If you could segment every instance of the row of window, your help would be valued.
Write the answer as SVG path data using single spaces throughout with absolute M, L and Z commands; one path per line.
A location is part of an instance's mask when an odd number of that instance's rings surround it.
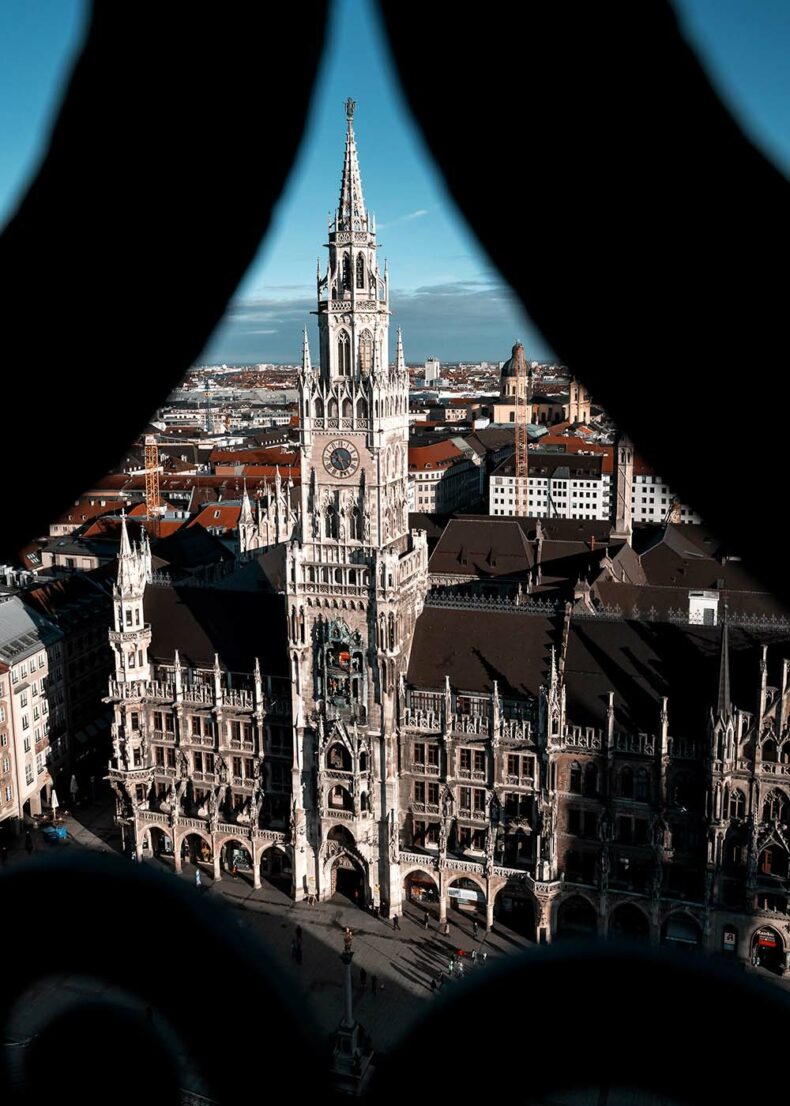
M 23 679 L 27 677 L 29 672 L 32 673 L 36 668 L 36 663 L 39 669 L 44 668 L 46 664 L 46 653 L 41 653 L 38 657 L 36 662 L 36 657 L 32 658 L 28 661 L 22 662 L 18 670 L 16 667 L 12 668 L 12 683 L 17 683 L 21 677 Z

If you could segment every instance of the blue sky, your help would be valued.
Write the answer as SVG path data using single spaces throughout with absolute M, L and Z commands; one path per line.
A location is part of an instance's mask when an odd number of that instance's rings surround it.
M 474 239 L 449 198 L 407 114 L 370 0 L 335 0 L 329 50 L 323 62 L 305 140 L 268 237 L 201 360 L 226 362 L 291 361 L 299 357 L 301 327 L 312 320 L 315 264 L 325 238 L 326 215 L 337 201 L 345 127 L 343 103 L 350 94 L 358 103 L 355 121 L 366 204 L 377 214 L 382 255 L 390 259 L 393 323 L 403 327 L 407 360 L 419 360 L 431 354 L 447 359 L 504 359 L 516 337 L 522 339 L 532 357 L 549 357 L 550 352 Z M 676 5 L 686 33 L 700 52 L 716 87 L 757 143 L 786 171 L 790 168 L 790 4 L 785 0 L 680 0 Z M 87 8 L 83 0 L 2 0 L 0 7 L 0 221 L 9 216 L 39 158 L 62 82 L 79 44 Z

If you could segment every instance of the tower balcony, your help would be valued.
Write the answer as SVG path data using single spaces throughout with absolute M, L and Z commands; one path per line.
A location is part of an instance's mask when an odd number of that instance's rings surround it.
M 144 623 L 143 625 L 121 631 L 109 630 L 109 642 L 112 644 L 136 643 L 146 639 L 150 641 L 151 633 L 151 627 L 150 623 Z

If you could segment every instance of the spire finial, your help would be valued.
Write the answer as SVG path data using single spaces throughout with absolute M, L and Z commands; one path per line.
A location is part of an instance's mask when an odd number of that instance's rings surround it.
M 125 510 L 122 510 L 121 515 L 121 530 L 120 553 L 121 556 L 127 556 L 132 553 L 126 523 L 127 516 Z
M 365 209 L 353 125 L 353 118 L 356 102 L 350 98 L 346 102 L 347 126 L 346 143 L 340 193 L 336 223 L 337 229 L 350 229 L 352 218 L 365 219 Z
M 311 359 L 307 326 L 304 327 L 303 341 L 302 364 L 302 370 L 303 374 L 308 374 L 312 372 Z

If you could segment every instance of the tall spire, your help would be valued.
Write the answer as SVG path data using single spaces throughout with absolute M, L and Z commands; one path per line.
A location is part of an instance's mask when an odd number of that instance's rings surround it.
M 405 372 L 406 370 L 403 347 L 402 336 L 402 331 L 400 327 L 397 330 L 396 363 L 396 370 L 399 372 Z
M 312 372 L 311 359 L 307 327 L 305 327 L 304 330 L 303 346 L 302 361 L 302 370 L 303 374 L 308 374 Z
M 132 552 L 126 524 L 126 514 L 125 510 L 122 510 L 121 515 L 121 529 L 120 552 L 121 557 L 131 555 Z
M 725 605 L 722 627 L 720 663 L 717 704 L 717 716 L 723 718 L 728 716 L 732 713 L 731 699 L 728 630 L 727 609 Z
M 353 217 L 365 218 L 365 211 L 353 124 L 353 116 L 356 105 L 355 101 L 350 98 L 346 101 L 347 131 L 343 170 L 337 216 L 337 225 L 345 224 L 345 229 L 351 229 L 351 221 Z

